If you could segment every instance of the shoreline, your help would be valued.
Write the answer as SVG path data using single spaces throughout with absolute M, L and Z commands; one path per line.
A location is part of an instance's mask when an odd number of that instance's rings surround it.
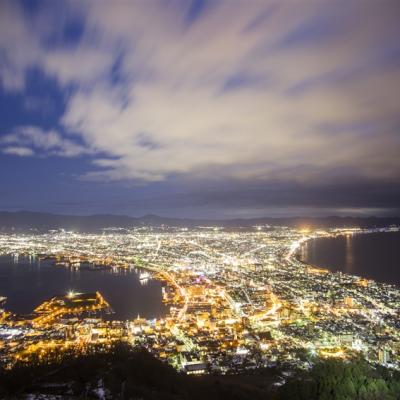
M 47 263 L 47 266 L 52 269 L 62 269 L 70 273 L 79 272 L 97 273 L 106 272 L 113 275 L 120 273 L 132 273 L 136 275 L 139 283 L 142 284 L 142 280 L 140 278 L 140 273 L 149 270 L 153 273 L 151 275 L 146 281 L 153 281 L 161 283 L 162 286 L 168 284 L 164 279 L 160 279 L 160 275 L 143 266 L 134 265 L 130 266 L 124 265 L 115 265 L 117 264 L 112 262 L 94 263 L 90 263 L 83 261 L 79 266 L 77 265 L 60 262 L 59 256 L 41 254 L 36 256 L 32 262 L 28 260 L 33 256 L 28 253 L 21 253 L 17 256 L 26 259 L 26 264 L 35 265 L 40 268 L 41 262 Z M 7 301 L 2 307 L 8 312 L 19 317 L 23 318 L 27 315 L 31 314 L 36 306 L 29 311 L 23 312 L 17 312 L 7 308 Z M 23 265 L 25 260 L 20 260 L 14 261 L 15 253 L 1 253 L 0 257 L 9 257 L 11 263 L 18 265 L 22 261 Z M 170 305 L 166 304 L 161 297 L 160 305 L 167 307 L 167 309 L 161 318 L 165 318 L 169 313 Z M 108 320 L 120 322 L 131 321 L 135 319 L 135 317 L 130 318 L 113 318 Z M 59 291 L 58 293 L 54 292 L 48 298 L 65 295 Z M 119 312 L 115 312 L 112 303 L 110 307 L 114 310 L 112 314 L 119 314 Z M 161 317 L 148 317 L 149 320 Z M 14 296 L 7 296 L 6 299 L 9 300 Z M 48 301 L 47 297 L 44 301 Z M 0 292 L 0 297 L 3 295 Z M 98 290 L 97 288 L 92 290 Z
M 292 256 L 297 262 L 301 263 L 304 267 L 313 268 L 326 271 L 326 272 L 334 274 L 340 273 L 345 275 L 357 277 L 357 278 L 369 281 L 373 281 L 377 284 L 399 288 L 400 284 L 393 283 L 391 282 L 378 280 L 370 277 L 358 274 L 349 274 L 348 272 L 344 271 L 343 266 L 339 267 L 332 267 L 311 263 L 301 259 L 300 253 L 304 247 L 308 245 L 309 242 L 313 240 L 326 239 L 335 239 L 343 237 L 365 235 L 377 234 L 386 233 L 386 234 L 393 233 L 399 233 L 400 229 L 398 228 L 395 230 L 362 230 L 353 232 L 350 234 L 343 232 L 339 233 L 335 233 L 327 235 L 328 236 L 323 235 L 315 237 L 311 237 L 303 241 L 299 247 Z M 332 269 L 336 268 L 336 270 Z

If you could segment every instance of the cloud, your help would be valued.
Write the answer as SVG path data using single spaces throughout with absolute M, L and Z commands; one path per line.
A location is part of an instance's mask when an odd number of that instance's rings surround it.
M 3 148 L 1 151 L 5 154 L 20 156 L 30 156 L 34 155 L 34 153 L 32 149 L 25 147 L 11 146 L 10 146 Z
M 400 183 L 399 133 L 400 119 L 398 51 L 399 11 L 395 1 L 384 0 L 378 3 L 352 2 L 309 2 L 300 6 L 289 2 L 235 2 L 225 1 L 192 3 L 188 1 L 112 2 L 63 3 L 65 16 L 54 21 L 51 7 L 28 17 L 10 2 L 2 18 L 1 43 L 5 56 L 0 72 L 4 89 L 23 90 L 24 72 L 33 65 L 56 79 L 67 94 L 67 108 L 60 122 L 68 135 L 31 127 L 20 128 L 3 139 L 3 144 L 23 146 L 37 153 L 72 157 L 88 153 L 95 157 L 93 168 L 83 178 L 96 180 L 157 182 L 175 179 L 217 182 L 224 181 L 291 182 L 307 186 L 362 180 Z M 45 39 L 52 35 L 61 37 L 66 25 L 78 17 L 83 25 L 81 33 L 73 43 L 48 45 Z
M 0 7 L 0 84 L 3 89 L 7 91 L 17 91 L 22 90 L 25 86 L 25 73 L 27 68 L 35 61 L 38 48 L 37 43 L 30 35 L 29 30 L 29 25 L 25 20 L 23 13 L 17 6 L 15 2 L 9 1 L 1 1 Z
M 71 140 L 63 138 L 59 133 L 54 130 L 45 131 L 39 128 L 31 126 L 23 126 L 15 129 L 12 133 L 4 135 L 0 139 L 0 145 L 4 146 L 2 152 L 9 154 L 14 154 L 22 156 L 37 155 L 37 154 L 67 157 L 74 157 L 90 153 L 89 148 L 82 145 L 78 144 Z
M 61 50 L 53 51 L 47 54 L 44 60 L 44 68 L 50 75 L 54 75 L 59 81 L 63 85 L 73 82 L 77 82 L 84 86 L 90 85 L 107 76 L 107 74 L 111 69 L 114 59 L 113 54 L 100 51 L 84 45 L 73 50 Z
M 395 174 L 400 165 L 391 149 L 399 148 L 398 134 L 388 126 L 398 120 L 399 108 L 396 98 L 400 72 L 390 65 L 372 70 L 357 71 L 372 58 L 379 58 L 379 46 L 394 40 L 388 27 L 395 29 L 395 19 L 379 8 L 350 6 L 363 17 L 357 22 L 338 6 L 311 4 L 294 12 L 291 4 L 277 5 L 265 20 L 249 32 L 245 30 L 265 8 L 262 3 L 232 5 L 228 2 L 220 2 L 204 12 L 187 28 L 183 22 L 186 10 L 159 4 L 156 13 L 152 6 L 118 4 L 112 8 L 95 5 L 87 15 L 87 24 L 94 30 L 96 26 L 111 42 L 121 41 L 126 51 L 120 68 L 130 78 L 123 89 L 103 83 L 90 89 L 79 90 L 71 97 L 63 122 L 67 129 L 80 133 L 88 142 L 110 154 L 111 160 L 97 162 L 105 169 L 91 173 L 112 179 L 131 179 L 158 180 L 177 175 L 202 176 L 212 169 L 213 177 L 245 179 L 260 178 L 304 181 L 323 179 L 327 171 L 341 166 L 363 175 L 382 177 Z M 342 125 L 375 123 L 377 129 L 371 134 L 364 136 L 349 129 L 330 135 L 319 129 L 323 124 Z M 152 148 L 140 146 L 140 138 L 144 131 L 151 137 Z M 331 24 L 328 33 L 321 38 L 317 31 L 329 20 Z M 302 93 L 290 94 L 291 87 L 307 83 Z M 381 139 L 382 130 L 387 130 L 384 144 Z M 153 22 L 153 29 L 147 29 L 150 18 Z

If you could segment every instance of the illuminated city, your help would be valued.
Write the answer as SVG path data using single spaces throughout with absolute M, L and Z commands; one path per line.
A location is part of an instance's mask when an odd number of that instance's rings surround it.
M 0 400 L 400 400 L 400 0 L 0 0 Z
M 80 269 L 87 264 L 116 271 L 123 269 L 139 269 L 141 282 L 154 278 L 163 282 L 162 301 L 169 306 L 169 312 L 164 318 L 148 320 L 139 317 L 133 320 L 121 321 L 106 318 L 112 307 L 100 293 L 81 293 L 71 292 L 55 296 L 33 310 L 31 315 L 23 317 L 7 311 L 7 299 L 0 297 L 0 304 L 3 309 L 0 322 L 0 361 L 11 367 L 16 361 L 29 360 L 32 356 L 45 357 L 47 353 L 69 349 L 83 349 L 94 342 L 106 347 L 117 341 L 125 341 L 134 347 L 144 347 L 158 358 L 166 361 L 178 370 L 193 374 L 238 372 L 273 365 L 278 361 L 299 368 L 306 368 L 317 358 L 351 358 L 358 354 L 370 362 L 400 369 L 400 291 L 398 287 L 338 272 L 334 273 L 302 263 L 296 256 L 302 251 L 302 244 L 311 238 L 341 235 L 360 235 L 373 231 L 364 229 L 339 229 L 317 230 L 264 226 L 257 226 L 247 230 L 229 230 L 222 228 L 163 228 L 146 227 L 129 230 L 109 229 L 100 234 L 81 234 L 59 230 L 43 234 L 0 234 L 0 250 L 2 254 L 39 260 L 50 260 L 54 268 Z M 398 228 L 386 228 L 378 231 L 398 231 Z

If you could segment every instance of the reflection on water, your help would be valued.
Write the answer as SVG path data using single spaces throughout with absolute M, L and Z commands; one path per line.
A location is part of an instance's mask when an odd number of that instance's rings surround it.
M 388 232 L 384 233 L 359 234 L 330 238 L 320 238 L 312 240 L 306 243 L 299 255 L 301 260 L 308 263 L 329 269 L 333 271 L 340 271 L 376 280 L 376 281 L 400 285 L 400 232 Z
M 300 251 L 300 258 L 301 260 L 305 260 L 308 259 L 308 249 L 309 247 L 307 242 L 305 245 L 301 246 Z
M 52 265 L 51 261 L 37 261 L 34 257 L 0 256 L 0 296 L 7 296 L 6 308 L 11 311 L 22 314 L 30 313 L 36 307 L 45 300 L 57 294 L 63 294 L 71 290 L 82 292 L 100 291 L 114 310 L 113 318 L 122 320 L 135 318 L 139 315 L 146 318 L 154 318 L 166 315 L 168 309 L 162 302 L 162 283 L 153 279 L 139 280 L 139 274 L 134 270 L 124 270 L 120 269 L 114 270 L 101 268 L 94 270 L 87 268 L 70 268 Z
M 353 244 L 353 242 L 352 235 L 346 235 L 346 240 L 345 259 L 344 272 L 348 273 L 349 274 L 353 274 L 354 266 Z

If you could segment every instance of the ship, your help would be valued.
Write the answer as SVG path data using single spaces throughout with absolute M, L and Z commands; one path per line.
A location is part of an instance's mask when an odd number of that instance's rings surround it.
M 149 273 L 147 272 L 142 272 L 143 273 L 140 273 L 139 278 L 142 282 L 142 280 L 147 280 L 151 277 Z

